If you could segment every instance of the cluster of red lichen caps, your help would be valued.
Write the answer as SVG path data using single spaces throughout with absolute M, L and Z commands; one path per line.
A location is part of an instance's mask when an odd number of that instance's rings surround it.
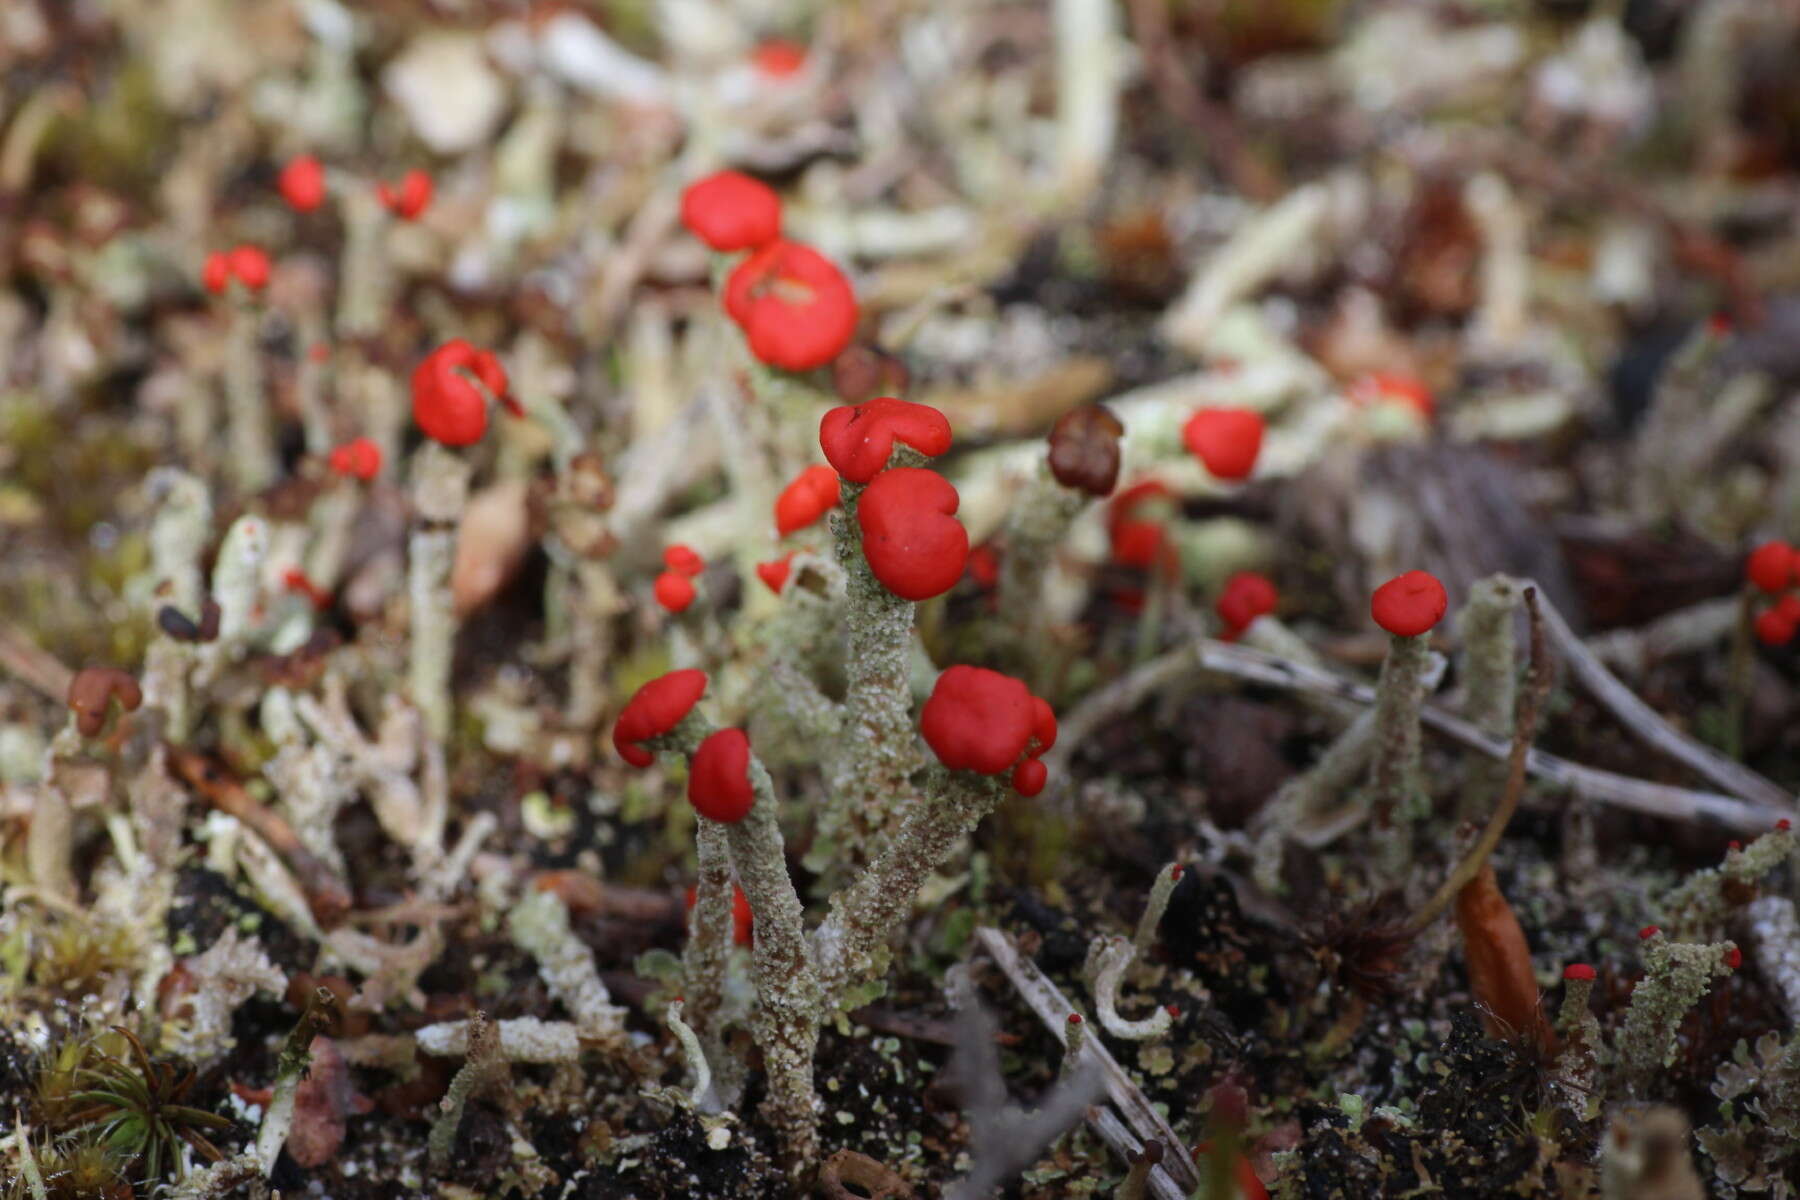
M 494 353 L 476 348 L 461 338 L 451 340 L 430 353 L 416 367 L 411 378 L 413 416 L 423 433 L 447 446 L 470 445 L 480 440 L 488 426 L 487 401 L 489 394 L 517 417 L 523 411 L 510 396 L 507 374 Z
M 948 668 L 939 677 L 921 712 L 920 732 L 941 763 L 948 768 L 995 775 L 1010 771 L 1012 786 L 1023 796 L 1037 795 L 1047 782 L 1047 772 L 1039 758 L 1055 744 L 1058 724 L 1048 702 L 1033 695 L 1023 682 L 987 668 L 959 665 Z
M 826 365 L 847 348 L 860 315 L 849 281 L 835 264 L 807 245 L 780 239 L 781 206 L 779 197 L 767 185 L 736 171 L 719 171 L 688 186 L 680 202 L 683 226 L 718 252 L 752 251 L 728 275 L 722 300 L 727 313 L 742 329 L 752 353 L 765 364 L 798 373 Z
M 1753 628 L 1759 640 L 1770 646 L 1780 646 L 1792 641 L 1800 630 L 1800 551 L 1783 540 L 1771 540 L 1758 546 L 1748 555 L 1745 565 L 1745 582 L 1772 599 L 1755 619 Z
M 891 592 L 908 600 L 924 600 L 949 590 L 962 575 L 969 551 L 967 532 L 955 516 L 960 502 L 955 486 L 934 471 L 916 467 L 888 468 L 897 442 L 932 458 L 949 449 L 952 437 L 948 420 L 935 408 L 890 397 L 878 397 L 859 404 L 838 406 L 825 414 L 820 423 L 820 446 L 832 468 L 846 480 L 865 485 L 857 501 L 856 514 L 864 555 L 875 578 Z

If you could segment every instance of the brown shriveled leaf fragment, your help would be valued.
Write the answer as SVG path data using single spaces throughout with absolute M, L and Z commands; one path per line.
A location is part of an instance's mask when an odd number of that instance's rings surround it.
M 499 482 L 474 494 L 464 508 L 458 529 L 454 562 L 450 582 L 455 612 L 460 619 L 482 608 L 511 581 L 523 561 L 531 541 L 531 522 L 528 502 L 529 486 L 525 481 L 516 479 Z
M 77 729 L 86 737 L 95 737 L 104 729 L 111 702 L 116 699 L 124 712 L 136 711 L 142 701 L 142 692 L 135 678 L 125 671 L 108 667 L 88 667 L 77 672 L 70 681 L 66 699 L 68 707 L 75 714 Z
M 1124 426 L 1111 411 L 1101 404 L 1093 403 L 1076 407 L 1058 418 L 1049 436 L 1048 468 L 1060 484 L 1098 498 L 1110 494 L 1116 486 L 1120 463 L 1120 441 L 1124 433 Z
M 307 1168 L 323 1165 L 335 1156 L 345 1136 L 347 1115 L 367 1113 L 373 1106 L 369 1099 L 355 1090 L 346 1062 L 331 1038 L 316 1035 L 309 1046 L 311 1061 L 309 1073 L 296 1089 L 293 1125 L 286 1144 L 287 1151 L 298 1165 Z
M 1471 990 L 1484 1009 L 1484 1022 L 1491 1035 L 1504 1037 L 1520 1033 L 1532 1033 L 1546 1055 L 1554 1055 L 1557 1041 L 1542 1013 L 1529 948 L 1517 917 L 1499 889 L 1493 868 L 1489 863 L 1457 894 L 1456 917 L 1463 940 Z

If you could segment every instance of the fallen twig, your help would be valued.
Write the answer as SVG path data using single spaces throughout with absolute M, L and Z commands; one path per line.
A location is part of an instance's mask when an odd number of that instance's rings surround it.
M 1103 723 L 1129 711 L 1149 695 L 1199 670 L 1212 671 L 1283 689 L 1310 691 L 1365 705 L 1374 704 L 1375 689 L 1322 670 L 1236 645 L 1200 638 L 1147 663 L 1099 691 L 1058 720 L 1061 731 L 1056 747 L 1044 757 L 1052 779 L 1066 778 L 1067 758 Z M 1526 757 L 1527 769 L 1532 775 L 1567 788 L 1582 797 L 1665 819 L 1711 821 L 1739 832 L 1760 832 L 1782 818 L 1792 818 L 1800 811 L 1791 799 L 1755 800 L 1653 783 L 1577 764 L 1535 748 Z M 1498 760 L 1510 754 L 1510 740 L 1492 737 L 1439 707 L 1428 705 L 1421 710 L 1422 724 L 1468 748 Z
M 1153 1137 L 1166 1147 L 1162 1164 L 1150 1172 L 1150 1185 L 1160 1199 L 1179 1200 L 1199 1185 L 1199 1174 L 1181 1140 L 1096 1037 L 1089 1037 L 1084 1044 L 1084 1053 L 1099 1063 L 1108 1096 L 1125 1118 L 1124 1123 L 1140 1142 Z M 1076 1011 L 1051 980 L 1017 950 L 1006 933 L 991 927 L 977 927 L 974 938 L 997 963 L 1032 1010 L 1059 1041 L 1065 1041 L 1069 1015 Z M 1093 1114 L 1107 1111 L 1097 1106 L 1089 1112 L 1088 1122 L 1115 1150 L 1128 1143 L 1118 1127 L 1109 1128 Z

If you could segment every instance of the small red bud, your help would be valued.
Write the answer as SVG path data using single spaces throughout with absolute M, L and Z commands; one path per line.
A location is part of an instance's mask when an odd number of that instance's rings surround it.
M 298 212 L 310 212 L 322 205 L 325 195 L 325 177 L 323 167 L 314 155 L 303 154 L 291 159 L 278 174 L 277 187 L 286 202 Z
M 1743 958 L 1741 949 L 1734 945 L 1727 950 L 1725 957 L 1725 963 L 1728 968 L 1735 971 L 1742 966 Z
M 1648 925 L 1639 930 L 1638 936 L 1642 940 L 1647 940 L 1655 936 L 1660 933 L 1660 927 L 1655 925 Z
M 703 572 L 705 564 L 700 555 L 684 544 L 673 544 L 665 548 L 662 556 L 665 567 L 671 571 L 691 578 L 697 576 Z
M 654 597 L 661 606 L 674 613 L 684 612 L 696 599 L 696 590 L 691 579 L 685 575 L 666 570 L 656 578 L 653 588 Z
M 1564 968 L 1563 979 L 1573 981 L 1592 981 L 1596 976 L 1595 970 L 1591 965 L 1584 963 L 1573 963 Z
M 433 196 L 434 186 L 430 174 L 420 169 L 414 168 L 405 172 L 398 187 L 391 188 L 385 181 L 377 184 L 377 199 L 380 204 L 402 220 L 415 220 L 427 209 Z

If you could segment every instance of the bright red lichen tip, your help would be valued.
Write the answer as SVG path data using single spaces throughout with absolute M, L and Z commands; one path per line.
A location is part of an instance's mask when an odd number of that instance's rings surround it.
M 662 556 L 663 563 L 668 570 L 691 578 L 699 575 L 704 571 L 705 563 L 701 556 L 690 547 L 684 544 L 677 543 L 666 547 Z
M 1661 932 L 1659 926 L 1655 925 L 1647 925 L 1639 930 L 1638 935 L 1641 940 L 1647 940 L 1655 936 Z
M 796 552 L 791 551 L 779 558 L 756 564 L 755 570 L 758 577 L 772 593 L 779 595 L 788 581 L 791 571 L 791 561 Z
M 1725 955 L 1725 964 L 1727 968 L 1734 971 L 1742 967 L 1743 957 L 1741 949 L 1734 945 L 1728 949 Z
M 890 397 L 878 397 L 860 404 L 841 406 L 828 411 L 820 421 L 819 443 L 829 463 L 844 479 L 866 485 L 888 466 L 896 442 L 903 443 L 927 457 L 936 457 L 949 449 L 953 437 L 947 418 L 935 408 Z
M 414 419 L 424 434 L 448 446 L 470 445 L 480 440 L 487 427 L 487 400 L 490 395 L 516 416 L 523 412 L 509 396 L 507 374 L 495 355 L 458 337 L 433 350 L 414 370 L 411 380 Z
M 382 465 L 382 453 L 378 444 L 366 437 L 359 437 L 333 448 L 329 453 L 328 462 L 330 470 L 341 476 L 356 478 L 366 482 L 378 475 Z
M 325 173 L 320 161 L 314 155 L 302 154 L 291 159 L 284 165 L 277 178 L 277 187 L 284 200 L 296 211 L 304 213 L 314 211 L 324 202 L 326 188 Z
M 1054 719 L 1046 705 L 1018 680 L 985 668 L 957 665 L 942 672 L 921 712 L 921 734 L 943 766 L 997 776 L 1012 769 L 1012 783 L 1021 794 L 1034 795 L 1042 789 L 1048 775 L 1036 758 L 1055 741 Z
M 779 239 L 781 222 L 781 202 L 777 194 L 764 183 L 738 171 L 722 170 L 688 185 L 681 198 L 680 217 L 683 226 L 715 251 L 728 252 L 758 248 Z
M 702 741 L 692 757 L 688 785 L 688 798 L 695 810 L 704 818 L 723 823 L 735 823 L 750 812 L 755 798 L 749 775 L 750 744 L 746 733 L 738 728 L 725 728 L 715 732 Z
M 783 39 L 768 39 L 756 46 L 751 56 L 752 63 L 762 75 L 775 80 L 784 80 L 797 74 L 805 65 L 806 55 L 805 47 L 795 42 Z
M 1792 823 L 1790 819 L 1782 818 L 1775 823 L 1774 829 L 1778 832 L 1784 832 L 1789 831 L 1792 827 Z
M 733 270 L 727 280 L 723 301 L 726 311 L 743 330 L 753 355 L 765 364 L 793 372 L 809 371 L 830 362 L 849 345 L 860 315 L 851 285 L 839 267 L 810 247 L 778 239 L 755 251 Z
M 666 571 L 659 574 L 654 582 L 653 593 L 658 604 L 672 613 L 681 613 L 691 606 L 698 594 L 690 576 L 674 571 Z
M 1188 449 L 1218 479 L 1232 481 L 1248 478 L 1254 470 L 1264 433 L 1264 421 L 1261 414 L 1252 410 L 1231 408 L 1200 409 L 1190 417 L 1183 428 L 1183 440 Z
M 1354 405 L 1371 407 L 1382 404 L 1395 404 L 1411 409 L 1420 417 L 1429 420 L 1435 412 L 1435 401 L 1430 389 L 1416 377 L 1401 372 L 1372 372 L 1357 379 L 1347 390 L 1348 397 Z
M 917 468 L 900 468 L 882 472 L 863 492 L 856 511 L 864 555 L 875 578 L 893 594 L 908 600 L 924 600 L 949 590 L 961 578 L 969 551 L 968 533 L 955 517 L 960 501 L 954 486 L 934 471 Z
M 233 248 L 227 256 L 232 274 L 250 291 L 259 291 L 267 285 L 271 272 L 270 261 L 266 252 L 259 247 L 248 244 L 242 244 Z
M 708 681 L 704 672 L 689 668 L 670 672 L 646 683 L 628 701 L 615 724 L 613 738 L 615 749 L 626 762 L 637 767 L 650 766 L 654 756 L 640 744 L 669 733 L 685 718 L 704 693 Z
M 1591 965 L 1584 963 L 1572 963 L 1565 967 L 1563 978 L 1570 981 L 1593 981 L 1596 977 L 1596 971 Z
M 399 184 L 391 187 L 385 182 L 379 182 L 376 189 L 378 202 L 399 219 L 410 221 L 418 219 L 429 206 L 434 194 L 434 183 L 428 172 L 415 168 L 404 173 Z
M 1778 605 L 1762 611 L 1755 619 L 1752 628 L 1758 640 L 1765 645 L 1772 647 L 1784 646 L 1791 641 L 1800 630 L 1800 624 Z
M 1228 579 L 1216 605 L 1216 610 L 1227 628 L 1234 632 L 1242 631 L 1259 617 L 1274 612 L 1278 601 L 1278 593 L 1274 583 L 1265 576 L 1254 572 L 1237 572 Z
M 1377 624 L 1392 635 L 1406 637 L 1418 636 L 1432 629 L 1443 617 L 1447 609 L 1447 594 L 1442 584 L 1432 575 L 1415 569 L 1387 582 L 1374 591 L 1371 602 L 1371 613 Z
M 784 537 L 817 521 L 840 501 L 842 483 L 832 467 L 816 464 L 804 468 L 782 491 L 775 502 L 774 513 L 778 534 Z
M 1744 572 L 1746 580 L 1761 591 L 1773 595 L 1781 593 L 1796 581 L 1796 576 L 1800 571 L 1800 555 L 1789 543 L 1779 540 L 1771 540 L 1758 545 L 1747 555 Z

